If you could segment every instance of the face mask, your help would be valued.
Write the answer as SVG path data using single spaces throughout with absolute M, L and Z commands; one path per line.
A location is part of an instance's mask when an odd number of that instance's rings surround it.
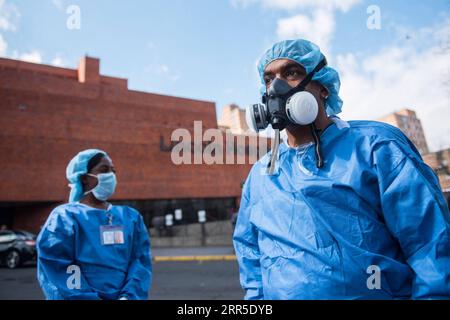
M 304 89 L 310 82 L 316 72 L 317 72 L 327 64 L 324 58 L 297 86 L 293 88 L 286 82 L 278 78 L 273 80 L 267 92 L 263 95 L 262 100 L 263 104 L 258 104 L 250 105 L 246 111 L 246 118 L 249 128 L 257 132 L 266 128 L 270 123 L 273 129 L 283 130 L 289 123 L 301 125 L 311 124 L 317 116 L 318 112 L 318 105 L 316 100 L 313 95 Z
M 267 92 L 263 95 L 262 100 L 263 104 L 258 104 L 250 105 L 246 110 L 246 119 L 248 127 L 256 132 L 265 129 L 270 123 L 275 132 L 275 138 L 273 146 L 272 158 L 270 162 L 269 174 L 272 174 L 274 169 L 274 162 L 278 151 L 279 141 L 279 131 L 285 129 L 288 124 L 305 125 L 310 125 L 312 134 L 317 146 L 319 145 L 318 137 L 314 122 L 318 114 L 318 105 L 317 101 L 313 95 L 304 89 L 312 79 L 315 73 L 317 72 L 327 64 L 325 57 L 297 86 L 293 88 L 285 81 L 278 78 L 273 80 Z M 323 165 L 319 147 L 316 148 L 317 168 Z
M 96 199 L 102 201 L 106 201 L 110 197 L 111 197 L 115 190 L 117 183 L 116 176 L 114 172 L 104 173 L 96 175 L 90 174 L 86 174 L 97 178 L 98 184 L 94 188 L 89 191 L 85 192 L 85 194 L 92 192 Z

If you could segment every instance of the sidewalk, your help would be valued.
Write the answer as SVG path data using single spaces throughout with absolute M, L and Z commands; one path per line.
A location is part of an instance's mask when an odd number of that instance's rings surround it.
M 205 247 L 189 247 L 177 248 L 179 247 L 171 248 L 152 248 L 152 257 L 155 262 L 168 261 L 213 261 L 236 260 L 233 246 L 207 246 Z

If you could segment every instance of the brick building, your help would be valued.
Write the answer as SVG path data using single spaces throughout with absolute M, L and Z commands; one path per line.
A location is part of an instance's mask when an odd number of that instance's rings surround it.
M 69 69 L 0 58 L 0 65 L 0 223 L 16 228 L 38 232 L 53 207 L 67 201 L 69 190 L 65 176 L 66 165 L 75 154 L 87 148 L 99 148 L 108 152 L 117 168 L 118 186 L 112 202 L 129 204 L 140 210 L 149 226 L 152 217 L 172 213 L 176 209 L 181 208 L 186 221 L 194 219 L 198 210 L 206 210 L 209 219 L 225 219 L 232 208 L 236 206 L 241 193 L 241 186 L 250 168 L 250 164 L 236 165 L 205 164 L 175 165 L 171 160 L 172 141 L 171 134 L 176 128 L 185 128 L 192 131 L 194 121 L 202 120 L 203 129 L 218 128 L 214 103 L 129 90 L 125 79 L 100 75 L 100 59 L 85 57 L 80 61 L 78 69 Z

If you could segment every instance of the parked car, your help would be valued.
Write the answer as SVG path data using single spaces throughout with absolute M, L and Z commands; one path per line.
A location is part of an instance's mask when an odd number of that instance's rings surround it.
M 12 269 L 16 268 L 22 265 L 28 261 L 32 261 L 36 259 L 36 235 L 25 231 L 19 231 L 5 230 L 0 232 L 0 264 L 5 265 L 9 268 Z

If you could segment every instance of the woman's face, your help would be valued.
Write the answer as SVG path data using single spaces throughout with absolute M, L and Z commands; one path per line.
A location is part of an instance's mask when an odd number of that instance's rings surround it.
M 93 167 L 88 173 L 95 175 L 112 172 L 116 173 L 116 171 L 111 159 L 109 157 L 105 156 L 103 157 L 102 157 L 98 164 Z M 88 191 L 92 189 L 97 185 L 98 181 L 96 178 L 88 175 L 84 175 L 81 180 L 83 185 L 83 188 L 84 192 Z

